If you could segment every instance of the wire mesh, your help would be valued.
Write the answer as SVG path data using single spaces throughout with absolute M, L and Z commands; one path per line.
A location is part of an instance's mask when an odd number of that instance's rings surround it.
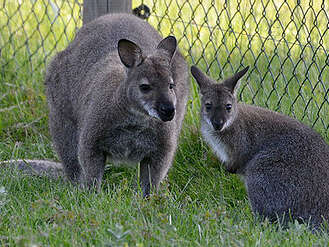
M 135 8 L 143 4 L 151 10 L 147 20 L 164 36 L 172 34 L 178 39 L 180 49 L 190 64 L 196 64 L 212 77 L 219 80 L 228 76 L 245 66 L 250 65 L 250 70 L 242 81 L 239 96 L 242 101 L 267 107 L 293 116 L 315 128 L 329 138 L 329 73 L 328 68 L 329 30 L 329 5 L 327 1 L 303 0 L 213 0 L 209 1 L 193 0 L 134 0 L 131 5 Z M 23 77 L 29 77 L 33 80 L 35 74 L 44 74 L 45 64 L 54 53 L 64 48 L 73 38 L 76 31 L 82 24 L 82 0 L 38 0 L 22 1 L 1 0 L 0 5 L 0 74 L 2 82 L 18 81 Z M 196 99 L 197 91 L 194 84 L 193 95 Z
M 82 24 L 80 14 L 82 7 L 81 1 L 56 1 L 50 0 L 32 1 L 17 1 L 3 0 L 0 4 L 0 46 L 1 56 L 0 63 L 2 76 L 12 74 L 11 79 L 16 79 L 21 71 L 25 73 L 27 71 L 32 74 L 40 69 L 40 67 L 44 67 L 46 61 L 57 51 L 63 48 L 73 38 L 76 28 Z

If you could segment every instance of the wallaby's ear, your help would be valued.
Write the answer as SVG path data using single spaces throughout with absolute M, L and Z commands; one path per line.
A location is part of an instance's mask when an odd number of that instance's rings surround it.
M 118 43 L 118 53 L 122 63 L 127 67 L 129 68 L 139 65 L 143 60 L 143 56 L 142 51 L 138 45 L 131 41 L 125 39 L 121 39 Z
M 208 87 L 209 83 L 209 79 L 207 75 L 202 72 L 199 68 L 195 66 L 191 66 L 191 72 L 193 76 L 196 80 L 200 88 L 201 92 L 201 93 Z
M 163 49 L 168 52 L 170 60 L 172 59 L 176 51 L 177 45 L 177 41 L 175 37 L 173 36 L 169 36 L 160 41 L 160 42 L 157 47 L 157 49 Z
M 233 93 L 231 94 L 235 93 L 237 84 L 240 78 L 248 71 L 249 67 L 248 65 L 247 67 L 240 71 L 236 73 L 236 74 L 229 78 L 224 81 L 223 84 L 226 87 Z

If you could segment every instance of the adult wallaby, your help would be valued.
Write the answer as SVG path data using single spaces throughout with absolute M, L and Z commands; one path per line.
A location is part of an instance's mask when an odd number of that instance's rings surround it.
M 272 221 L 279 219 L 286 223 L 289 218 L 308 223 L 313 227 L 319 227 L 324 220 L 329 220 L 329 146 L 315 131 L 296 120 L 284 115 L 266 109 L 237 102 L 236 94 L 238 80 L 247 72 L 248 67 L 221 83 L 217 83 L 193 65 L 191 71 L 199 86 L 202 95 L 201 118 L 201 131 L 205 140 L 212 148 L 229 172 L 241 175 L 244 181 L 253 212 L 259 215 L 267 217 Z
M 63 165 L 64 171 L 69 180 L 79 183 L 86 187 L 99 189 L 105 166 L 106 158 L 116 163 L 140 163 L 140 183 L 144 196 L 149 195 L 151 187 L 157 187 L 166 174 L 172 163 L 185 111 L 189 90 L 188 67 L 182 56 L 177 50 L 177 40 L 172 36 L 162 39 L 158 32 L 146 22 L 132 15 L 126 14 L 112 14 L 103 16 L 89 23 L 81 28 L 72 43 L 63 51 L 58 53 L 53 59 L 48 68 L 45 81 L 47 98 L 49 107 L 49 124 L 53 143 Z

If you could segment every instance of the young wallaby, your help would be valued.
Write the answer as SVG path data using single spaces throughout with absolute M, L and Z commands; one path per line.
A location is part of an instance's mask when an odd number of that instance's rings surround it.
M 205 140 L 212 148 L 229 172 L 240 174 L 244 181 L 253 212 L 261 216 L 265 216 L 272 221 L 279 220 L 285 224 L 290 218 L 292 219 L 308 223 L 313 227 L 318 228 L 323 221 L 329 219 L 329 146 L 315 131 L 296 120 L 284 115 L 266 109 L 237 102 L 236 94 L 238 80 L 247 72 L 248 67 L 221 83 L 217 83 L 193 65 L 191 71 L 199 86 L 202 95 L 201 118 L 201 131 Z
M 146 22 L 132 15 L 126 14 L 109 14 L 101 17 L 81 28 L 73 42 L 63 51 L 57 54 L 49 65 L 45 80 L 47 97 L 49 108 L 49 124 L 54 146 L 62 162 L 65 174 L 71 181 L 80 183 L 89 188 L 99 188 L 105 167 L 106 158 L 115 163 L 140 163 L 140 183 L 144 196 L 149 195 L 151 187 L 157 187 L 166 174 L 172 163 L 183 120 L 189 92 L 189 76 L 187 64 L 177 49 L 177 40 L 172 36 L 162 39 L 158 32 Z

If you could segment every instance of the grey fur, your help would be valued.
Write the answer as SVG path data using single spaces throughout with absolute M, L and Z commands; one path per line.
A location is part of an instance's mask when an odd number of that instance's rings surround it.
M 46 91 L 49 108 L 49 122 L 53 143 L 62 162 L 66 175 L 71 181 L 81 183 L 90 188 L 99 188 L 103 174 L 106 157 L 115 162 L 140 163 L 140 182 L 144 195 L 149 195 L 151 186 L 157 187 L 166 174 L 172 163 L 185 112 L 189 89 L 188 67 L 181 54 L 176 49 L 177 42 L 173 36 L 162 39 L 158 32 L 146 22 L 132 15 L 126 14 L 113 14 L 103 16 L 83 26 L 77 34 L 75 39 L 66 49 L 55 56 L 48 68 L 46 76 Z
M 320 226 L 324 219 L 329 220 L 329 146 L 320 135 L 309 127 L 290 117 L 259 107 L 238 103 L 235 94 L 238 81 L 246 72 L 248 68 L 219 84 L 205 75 L 197 67 L 192 66 L 191 71 L 200 87 L 202 96 L 201 127 L 203 136 L 213 149 L 219 158 L 223 161 L 224 165 L 229 172 L 240 174 L 244 181 L 252 209 L 257 214 L 267 217 L 273 221 L 279 219 L 285 222 L 290 218 L 308 223 L 315 228 Z M 231 111 L 226 110 L 227 104 L 232 104 Z M 206 104 L 212 104 L 212 106 L 207 110 Z
M 61 163 L 54 162 L 45 160 L 9 160 L 7 161 L 1 161 L 0 163 L 0 167 L 3 168 L 8 168 L 9 165 L 11 168 L 15 168 L 20 171 L 21 171 L 26 174 L 30 175 L 47 176 L 52 178 L 56 178 L 63 177 L 63 168 Z

